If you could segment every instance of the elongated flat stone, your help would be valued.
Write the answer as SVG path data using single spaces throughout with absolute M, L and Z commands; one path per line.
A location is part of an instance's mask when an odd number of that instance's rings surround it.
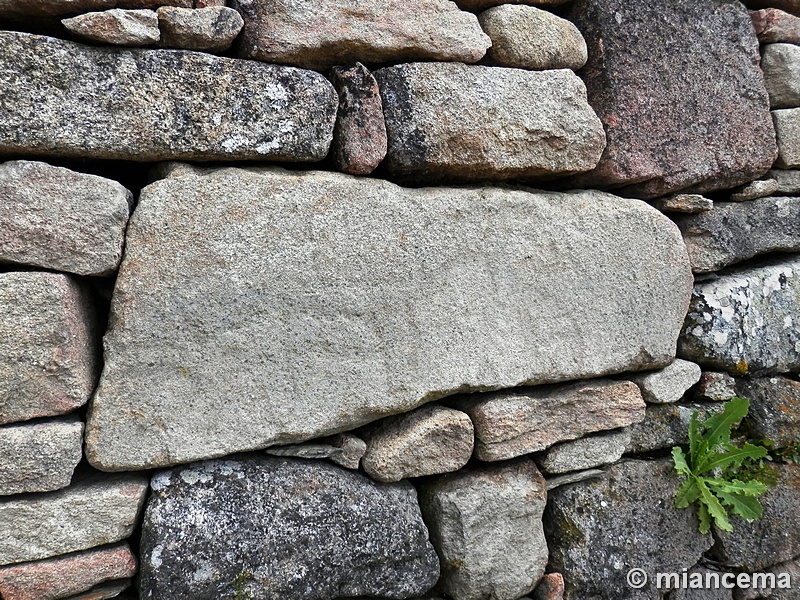
M 0 0 L 0 17 L 51 17 L 117 8 L 130 8 L 134 9 L 153 8 L 166 5 L 192 8 L 192 0 Z
M 556 474 L 587 469 L 615 462 L 621 458 L 630 441 L 630 432 L 628 428 L 586 437 L 554 445 L 547 450 L 541 458 L 537 460 L 538 465 L 545 473 Z
M 177 159 L 212 160 L 272 160 L 315 161 L 326 157 L 331 140 L 337 105 L 336 91 L 324 77 L 314 72 L 181 51 L 97 48 L 41 36 L 12 32 L 0 32 L 0 88 L 5 89 L 0 101 L 0 153 L 120 159 L 142 161 Z
M 108 44 L 123 46 L 146 46 L 158 43 L 160 39 L 159 22 L 155 11 L 144 9 L 136 10 L 114 9 L 104 11 L 92 12 L 61 20 L 64 27 L 74 35 L 82 39 Z
M 298 442 L 353 428 L 458 391 L 496 389 L 662 367 L 671 361 L 693 282 L 678 229 L 659 212 L 640 202 L 595 192 L 565 194 L 497 189 L 402 188 L 384 181 L 323 172 L 290 172 L 275 168 L 202 170 L 185 169 L 144 189 L 128 230 L 126 253 L 114 293 L 110 330 L 106 336 L 105 370 L 88 417 L 86 453 L 92 463 L 108 471 L 169 465 L 282 443 Z

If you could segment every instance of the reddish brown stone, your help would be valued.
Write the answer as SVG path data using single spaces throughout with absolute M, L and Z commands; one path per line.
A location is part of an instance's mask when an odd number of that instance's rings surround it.
M 584 35 L 589 49 L 589 60 L 582 73 L 587 86 L 589 101 L 605 125 L 608 144 L 596 169 L 575 179 L 571 185 L 624 189 L 624 193 L 643 198 L 652 198 L 680 191 L 702 192 L 733 187 L 758 178 L 769 169 L 777 155 L 774 130 L 770 119 L 768 98 L 759 64 L 758 43 L 747 11 L 739 3 L 726 0 L 677 0 L 665 4 L 641 0 L 575 0 L 569 15 Z
M 88 550 L 45 560 L 23 563 L 0 568 L 0 596 L 5 600 L 47 600 L 63 598 L 84 592 L 103 582 L 131 577 L 135 574 L 137 566 L 135 558 L 125 542 L 117 545 Z
M 791 43 L 800 44 L 800 17 L 795 16 L 781 10 L 772 8 L 750 12 L 751 18 L 759 41 L 764 44 L 769 43 Z
M 778 9 L 800 16 L 800 0 L 744 0 L 744 4 L 749 8 L 755 8 L 759 9 L 764 8 L 773 8 Z
M 563 600 L 565 590 L 564 577 L 559 573 L 545 574 L 531 596 L 531 600 Z

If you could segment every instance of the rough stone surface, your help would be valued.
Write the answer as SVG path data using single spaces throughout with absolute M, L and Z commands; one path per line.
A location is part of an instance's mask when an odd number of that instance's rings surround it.
M 800 519 L 800 465 L 786 464 L 776 464 L 778 479 L 776 486 L 770 489 L 759 499 L 763 507 L 763 515 L 761 519 L 749 522 L 734 515 L 730 518 L 734 531 L 726 532 L 715 529 L 716 544 L 713 549 L 714 556 L 725 564 L 742 568 L 750 572 L 763 570 L 767 567 L 791 560 L 800 555 L 800 528 L 796 527 Z
M 278 0 L 267 2 L 254 2 L 250 0 L 233 0 L 231 5 L 241 13 L 245 21 L 243 33 L 237 45 L 239 56 L 273 63 L 286 64 L 315 69 L 326 69 L 336 65 L 351 64 L 357 61 L 368 64 L 422 60 L 453 61 L 474 63 L 483 57 L 491 41 L 482 31 L 475 15 L 461 11 L 453 3 L 446 0 L 418 0 L 412 4 L 402 0 Z
M 341 466 L 351 469 L 357 470 L 367 449 L 366 442 L 354 435 L 346 433 L 322 438 L 314 442 L 281 446 L 274 446 L 266 449 L 266 453 L 273 456 L 291 457 L 309 459 L 328 459 Z
M 426 405 L 414 411 L 383 420 L 365 434 L 367 450 L 362 462 L 363 469 L 373 478 L 379 481 L 392 482 L 411 477 L 416 477 L 456 471 L 467 463 L 472 454 L 474 441 L 473 425 L 469 417 L 460 411 L 436 405 Z
M 3 209 L 0 213 L 0 262 L 29 265 L 84 275 L 108 275 L 117 268 L 122 255 L 125 229 L 133 197 L 131 192 L 115 181 L 33 161 L 9 161 L 0 165 L 0 196 L 3 200 Z
M 604 471 L 599 469 L 590 469 L 583 471 L 575 471 L 560 475 L 549 477 L 546 481 L 548 491 L 563 486 L 568 485 L 587 480 L 594 479 L 604 476 Z
M 112 580 L 132 578 L 136 571 L 136 560 L 126 542 L 122 544 L 94 549 L 40 561 L 0 567 L 0 596 L 6 600 L 55 600 L 72 596 L 88 590 L 100 583 Z
M 621 458 L 630 441 L 630 431 L 626 429 L 605 434 L 591 436 L 551 446 L 537 462 L 540 468 L 548 474 L 555 474 L 586 469 L 616 462 Z
M 0 306 L 4 307 L 0 315 L 0 424 L 26 420 L 37 417 L 67 413 L 86 403 L 96 383 L 98 360 L 93 320 L 94 316 L 88 291 L 69 275 L 40 272 L 0 272 Z
M 272 160 L 315 161 L 324 158 L 329 149 L 336 112 L 336 95 L 331 85 L 319 74 L 298 69 L 216 57 L 207 54 L 165 50 L 94 48 L 48 37 L 12 32 L 0 32 L 0 88 L 5 89 L 0 101 L 0 153 L 46 155 L 150 161 L 170 159 L 216 160 Z
M 210 52 L 221 52 L 228 49 L 244 26 L 244 21 L 237 11 L 226 7 L 219 7 L 197 8 L 192 9 L 166 6 L 157 10 L 158 22 L 161 32 L 161 45 L 167 47 Z
M 385 163 L 390 174 L 400 179 L 423 181 L 427 184 L 443 181 L 499 180 L 515 178 L 550 178 L 589 170 L 595 166 L 605 144 L 602 125 L 586 100 L 585 86 L 577 76 L 568 70 L 531 72 L 518 69 L 438 63 L 413 63 L 380 69 L 374 73 L 380 87 L 388 135 L 388 151 Z M 519 98 L 536 98 L 536 102 L 520 102 Z
M 777 193 L 789 195 L 800 193 L 800 170 L 788 170 L 776 169 L 768 172 L 767 176 L 777 181 L 778 185 Z
M 422 490 L 420 500 L 424 516 L 431 532 L 431 539 L 440 557 L 442 572 L 439 588 L 451 597 L 460 600 L 480 600 L 488 598 L 499 600 L 515 600 L 533 589 L 542 576 L 548 559 L 548 551 L 542 525 L 542 516 L 547 499 L 545 482 L 532 461 L 524 459 L 505 465 L 489 466 L 445 476 Z
M 455 2 L 461 9 L 476 12 L 485 10 L 489 8 L 503 4 L 518 4 L 545 7 L 553 7 L 563 4 L 569 0 L 455 0 Z
M 707 367 L 725 370 L 733 374 L 763 374 L 797 372 L 800 368 L 800 333 L 796 321 L 800 312 L 800 259 L 796 258 L 735 271 L 696 284 L 682 333 L 678 341 L 679 355 Z
M 475 457 L 485 461 L 503 460 L 542 450 L 557 442 L 578 438 L 589 433 L 623 427 L 643 420 L 645 405 L 638 387 L 634 383 L 603 380 L 591 380 L 583 382 L 534 388 L 518 392 L 500 392 L 466 399 L 458 405 L 473 419 L 476 434 Z
M 545 530 L 550 547 L 550 565 L 565 576 L 566 599 L 607 598 L 624 599 L 661 599 L 661 594 L 652 582 L 639 591 L 628 586 L 626 576 L 629 569 L 637 567 L 650 574 L 661 572 L 679 572 L 694 565 L 713 542 L 712 535 L 699 535 L 697 518 L 692 511 L 674 508 L 674 498 L 679 482 L 669 458 L 656 461 L 624 461 L 608 468 L 604 477 L 552 490 L 545 515 Z
M 710 413 L 720 412 L 723 406 L 719 404 L 688 403 L 679 404 L 651 405 L 647 407 L 644 420 L 630 427 L 631 438 L 625 453 L 634 454 L 669 449 L 677 445 L 688 444 L 688 428 L 692 412 L 697 411 L 701 418 L 705 418 Z
M 706 212 L 713 209 L 714 202 L 710 199 L 698 194 L 677 194 L 654 200 L 650 203 L 656 208 L 664 212 L 690 213 L 690 214 Z
M 800 47 L 793 44 L 783 43 L 767 44 L 763 49 L 761 66 L 764 73 L 764 78 L 770 101 L 771 108 L 793 108 L 800 107 Z
M 506 4 L 488 9 L 479 15 L 478 19 L 483 29 L 493 42 L 487 53 L 487 58 L 495 65 L 528 69 L 580 69 L 587 62 L 587 49 L 586 44 L 579 30 L 570 22 L 547 11 L 524 5 Z
M 681 190 L 699 192 L 733 187 L 757 178 L 772 166 L 777 152 L 768 110 L 768 99 L 759 65 L 759 48 L 748 13 L 739 3 L 726 0 L 675 0 L 666 5 L 645 0 L 575 0 L 568 15 L 582 32 L 589 48 L 589 61 L 582 73 L 587 84 L 589 101 L 605 125 L 608 144 L 597 168 L 572 184 L 579 187 L 625 187 L 625 193 L 651 199 Z M 691 27 L 691 23 L 702 23 L 703 27 Z
M 777 192 L 779 188 L 778 182 L 774 179 L 755 180 L 754 181 L 742 187 L 737 191 L 730 195 L 730 201 L 735 202 L 751 201 L 769 196 Z
M 785 169 L 792 169 L 800 167 L 800 108 L 793 108 L 789 109 L 780 109 L 772 111 L 772 113 L 779 153 L 778 157 L 775 163 L 777 167 Z
M 104 469 L 131 469 L 172 464 L 305 440 L 350 429 L 458 391 L 497 389 L 662 367 L 671 361 L 692 286 L 688 263 L 677 229 L 665 217 L 643 203 L 594 192 L 566 194 L 495 189 L 404 189 L 384 181 L 323 172 L 294 172 L 267 168 L 186 171 L 145 188 L 128 230 L 126 254 L 114 294 L 104 373 L 87 421 L 87 456 Z
M 768 8 L 751 12 L 750 14 L 759 42 L 763 44 L 780 43 L 784 42 L 797 44 L 800 43 L 800 18 L 778 9 L 772 8 Z
M 99 11 L 117 8 L 137 9 L 156 8 L 163 5 L 192 7 L 192 0 L 0 0 L 0 17 L 10 18 L 47 17 L 53 17 L 93 11 Z
M 73 418 L 57 421 L 0 427 L 0 496 L 30 492 L 43 492 L 56 490 L 69 485 L 74 470 L 82 456 L 82 443 L 83 423 Z
M 70 33 L 81 38 L 106 44 L 125 46 L 145 46 L 158 43 L 160 39 L 159 21 L 155 11 L 144 9 L 139 10 L 111 9 L 106 11 L 85 13 L 74 17 L 62 20 L 62 24 Z
M 694 396 L 696 400 L 700 400 L 716 402 L 724 402 L 736 395 L 736 379 L 724 372 L 707 371 L 702 374 L 696 387 Z
M 717 590 L 710 586 L 706 589 L 694 587 L 682 588 L 674 589 L 666 596 L 666 600 L 733 600 L 733 595 L 732 590 L 722 587 L 722 582 L 720 582 L 720 586 Z M 719 569 L 715 571 L 705 568 L 696 566 L 688 570 L 687 575 L 687 582 L 691 585 L 693 578 L 695 579 L 699 576 L 705 587 L 707 574 L 716 574 L 717 579 L 723 575 Z M 679 573 L 679 577 L 683 578 L 683 573 Z
M 365 175 L 370 173 L 379 165 L 386 155 L 387 149 L 387 134 L 379 88 L 377 82 L 368 69 L 359 63 L 351 67 L 335 67 L 330 74 L 330 78 L 339 95 L 339 107 L 333 139 L 332 154 L 335 164 L 341 171 L 355 175 Z
M 148 480 L 140 476 L 127 474 L 113 477 L 105 476 L 87 477 L 60 491 L 0 499 L 0 529 L 4 534 L 0 539 L 0 565 L 38 560 L 117 542 L 130 536 L 135 526 L 147 492 Z
M 785 447 L 800 442 L 800 382 L 786 377 L 772 377 L 768 378 L 756 378 L 749 380 L 738 380 L 737 385 L 737 395 L 750 399 L 750 410 L 743 424 L 752 438 L 772 441 L 776 447 Z
M 744 4 L 749 8 L 776 8 L 795 15 L 800 15 L 800 0 L 745 0 Z
M 361 460 L 366 452 L 366 443 L 360 438 L 352 434 L 344 433 L 325 438 L 333 445 L 341 449 L 341 453 L 331 457 L 331 460 L 335 463 L 346 468 L 357 470 L 359 468 Z
M 638 375 L 630 376 L 629 379 L 638 385 L 646 402 L 660 404 L 677 402 L 681 399 L 689 388 L 699 381 L 701 374 L 701 368 L 697 364 L 677 358 L 670 365 L 658 371 Z
M 764 569 L 764 572 L 768 574 L 774 574 L 777 582 L 782 574 L 788 574 L 794 587 L 791 589 L 782 589 L 774 590 L 770 593 L 766 591 L 752 588 L 748 589 L 738 589 L 734 590 L 734 600 L 754 600 L 758 598 L 766 598 L 766 600 L 800 600 L 800 587 L 797 587 L 797 582 L 800 581 L 800 556 L 792 560 Z
M 549 573 L 544 576 L 531 595 L 529 600 L 563 600 L 565 589 L 563 576 L 559 573 Z
M 436 583 L 440 567 L 420 513 L 415 490 L 409 483 L 377 484 L 362 475 L 326 463 L 263 457 L 251 457 L 235 460 L 213 461 L 159 473 L 152 480 L 152 492 L 144 519 L 141 550 L 141 594 L 143 598 L 191 598 L 195 600 L 214 600 L 238 595 L 273 600 L 289 598 L 315 600 L 366 595 L 402 599 L 422 595 Z

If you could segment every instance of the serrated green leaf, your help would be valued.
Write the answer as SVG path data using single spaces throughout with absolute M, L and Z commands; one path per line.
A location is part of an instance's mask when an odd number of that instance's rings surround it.
M 728 493 L 740 494 L 753 497 L 759 496 L 766 492 L 768 488 L 765 484 L 757 480 L 753 480 L 745 482 L 737 479 L 730 481 L 719 479 L 706 479 L 705 483 L 717 493 L 723 492 Z
M 672 448 L 672 456 L 675 468 L 678 473 L 682 475 L 689 476 L 691 475 L 691 471 L 687 462 L 686 456 L 683 451 L 680 447 L 677 446 Z
M 700 425 L 697 411 L 693 411 L 690 417 L 688 433 L 689 443 L 689 462 L 692 469 L 697 464 L 698 456 L 701 450 L 702 441 L 701 434 L 701 427 Z
M 675 502 L 677 508 L 686 508 L 700 497 L 700 492 L 693 478 L 689 478 L 683 482 L 676 493 Z
M 748 520 L 752 520 L 760 518 L 763 513 L 763 508 L 759 501 L 754 497 L 733 493 L 729 493 L 719 490 L 715 491 L 722 502 L 731 507 L 734 513 Z
M 698 508 L 697 512 L 699 520 L 699 532 L 702 534 L 709 534 L 711 527 L 711 517 L 707 508 L 705 504 L 701 502 L 698 504 Z
M 705 448 L 709 450 L 714 449 L 717 445 L 729 442 L 731 434 L 731 428 L 736 425 L 748 414 L 749 408 L 749 400 L 745 398 L 733 397 L 728 402 L 724 403 L 722 412 L 708 416 L 702 424 L 705 430 L 703 436 L 703 444 Z
M 723 445 L 725 452 L 710 452 L 701 458 L 697 466 L 696 472 L 701 473 L 712 471 L 718 467 L 722 468 L 730 466 L 740 466 L 742 462 L 748 459 L 756 460 L 764 457 L 768 454 L 765 448 L 746 443 L 740 448 L 727 443 Z
M 727 512 L 717 498 L 706 485 L 704 478 L 697 477 L 695 481 L 700 493 L 699 499 L 708 509 L 709 514 L 713 519 L 716 526 L 722 530 L 732 532 L 733 529 L 728 519 Z

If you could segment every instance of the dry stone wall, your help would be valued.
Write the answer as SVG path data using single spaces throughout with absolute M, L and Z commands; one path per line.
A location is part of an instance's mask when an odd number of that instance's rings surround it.
M 627 571 L 794 573 L 794 591 L 715 590 L 714 598 L 797 598 L 800 587 L 800 447 L 800 10 L 796 0 L 518 0 L 229 0 L 0 0 L 0 597 L 4 600 L 211 600 L 347 600 L 682 599 L 693 590 L 629 586 Z M 701 535 L 695 513 L 673 506 L 679 479 L 668 456 L 672 445 L 687 444 L 690 414 L 714 414 L 735 394 L 752 400 L 740 433 L 771 443 L 777 485 L 764 495 L 764 519 Z

